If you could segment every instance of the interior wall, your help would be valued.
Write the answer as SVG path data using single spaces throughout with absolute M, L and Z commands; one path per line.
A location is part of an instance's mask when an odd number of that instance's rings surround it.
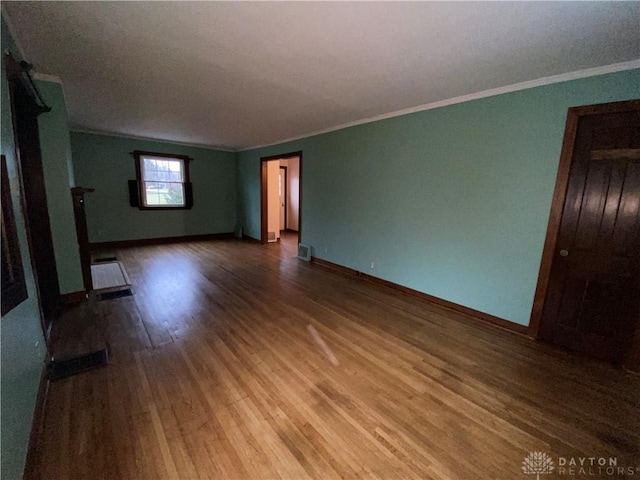
M 269 161 L 267 164 L 267 232 L 274 232 L 276 240 L 280 237 L 280 206 L 278 189 L 279 183 L 279 168 L 280 166 L 278 161 Z
M 59 83 L 44 81 L 36 81 L 39 90 L 46 103 L 53 109 L 49 112 L 41 114 L 38 119 L 45 184 L 52 236 L 61 294 L 84 290 L 80 258 L 76 232 L 72 198 L 70 190 L 73 185 L 71 150 L 67 114 L 62 87 Z
M 233 232 L 236 224 L 236 176 L 235 153 L 155 141 L 149 141 L 113 136 L 90 134 L 71 131 L 71 144 L 76 182 L 83 187 L 95 188 L 95 192 L 85 195 L 89 236 L 90 242 L 101 242 L 184 236 Z M 186 155 L 194 159 L 190 164 L 190 179 L 193 185 L 194 207 L 189 210 L 143 210 L 129 205 L 128 181 L 136 178 L 135 161 L 131 153 L 135 150 L 164 153 Z
M 260 237 L 259 158 L 302 149 L 305 161 L 302 241 L 312 246 L 314 256 L 525 326 L 529 321 L 554 186 L 568 107 L 640 98 L 640 70 L 636 69 L 533 88 L 401 116 L 238 154 L 239 215 L 247 236 Z
M 1 62 L 0 84 L 1 93 L 1 153 L 6 157 L 19 244 L 28 292 L 28 298 L 0 319 L 0 415 L 2 419 L 0 460 L 1 477 L 7 479 L 22 478 L 39 382 L 45 360 L 45 347 L 40 321 L 36 287 L 31 265 L 24 220 L 17 162 L 15 152 L 9 92 L 4 62 Z M 1 29 L 1 44 L 3 53 L 9 50 L 16 59 L 21 59 L 2 16 Z

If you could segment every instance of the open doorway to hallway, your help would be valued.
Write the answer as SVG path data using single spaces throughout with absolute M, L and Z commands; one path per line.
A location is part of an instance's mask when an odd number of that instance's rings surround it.
M 281 155 L 261 158 L 261 244 L 286 240 L 288 244 L 295 240 L 296 248 L 301 238 L 301 226 L 302 152 L 298 151 Z

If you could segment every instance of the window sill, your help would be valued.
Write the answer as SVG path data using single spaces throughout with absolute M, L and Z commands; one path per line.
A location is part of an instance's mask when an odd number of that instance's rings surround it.
M 139 210 L 152 211 L 157 210 L 161 211 L 174 210 L 189 210 L 193 208 L 190 206 L 177 206 L 173 207 L 169 206 L 138 206 Z

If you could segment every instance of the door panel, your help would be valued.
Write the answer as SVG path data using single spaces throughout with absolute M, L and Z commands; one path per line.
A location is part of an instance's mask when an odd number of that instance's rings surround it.
M 42 325 L 46 340 L 49 341 L 50 327 L 60 307 L 60 291 L 52 238 L 39 136 L 38 116 L 48 110 L 37 104 L 32 95 L 23 84 L 19 75 L 8 75 L 11 101 L 15 142 L 24 196 L 25 218 L 29 247 L 42 313 Z M 10 56 L 5 56 L 8 71 L 21 69 Z
M 639 296 L 640 218 L 640 112 L 637 108 L 627 112 L 588 115 L 581 118 L 578 124 L 568 185 L 541 323 L 540 336 L 555 343 L 611 361 L 620 361 L 637 322 Z

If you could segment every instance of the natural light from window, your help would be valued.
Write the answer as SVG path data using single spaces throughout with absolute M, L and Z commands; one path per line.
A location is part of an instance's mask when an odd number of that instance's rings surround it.
M 185 207 L 184 176 L 184 162 L 180 159 L 172 159 L 157 157 L 148 157 L 144 156 L 141 161 L 143 185 L 143 201 L 145 206 Z

